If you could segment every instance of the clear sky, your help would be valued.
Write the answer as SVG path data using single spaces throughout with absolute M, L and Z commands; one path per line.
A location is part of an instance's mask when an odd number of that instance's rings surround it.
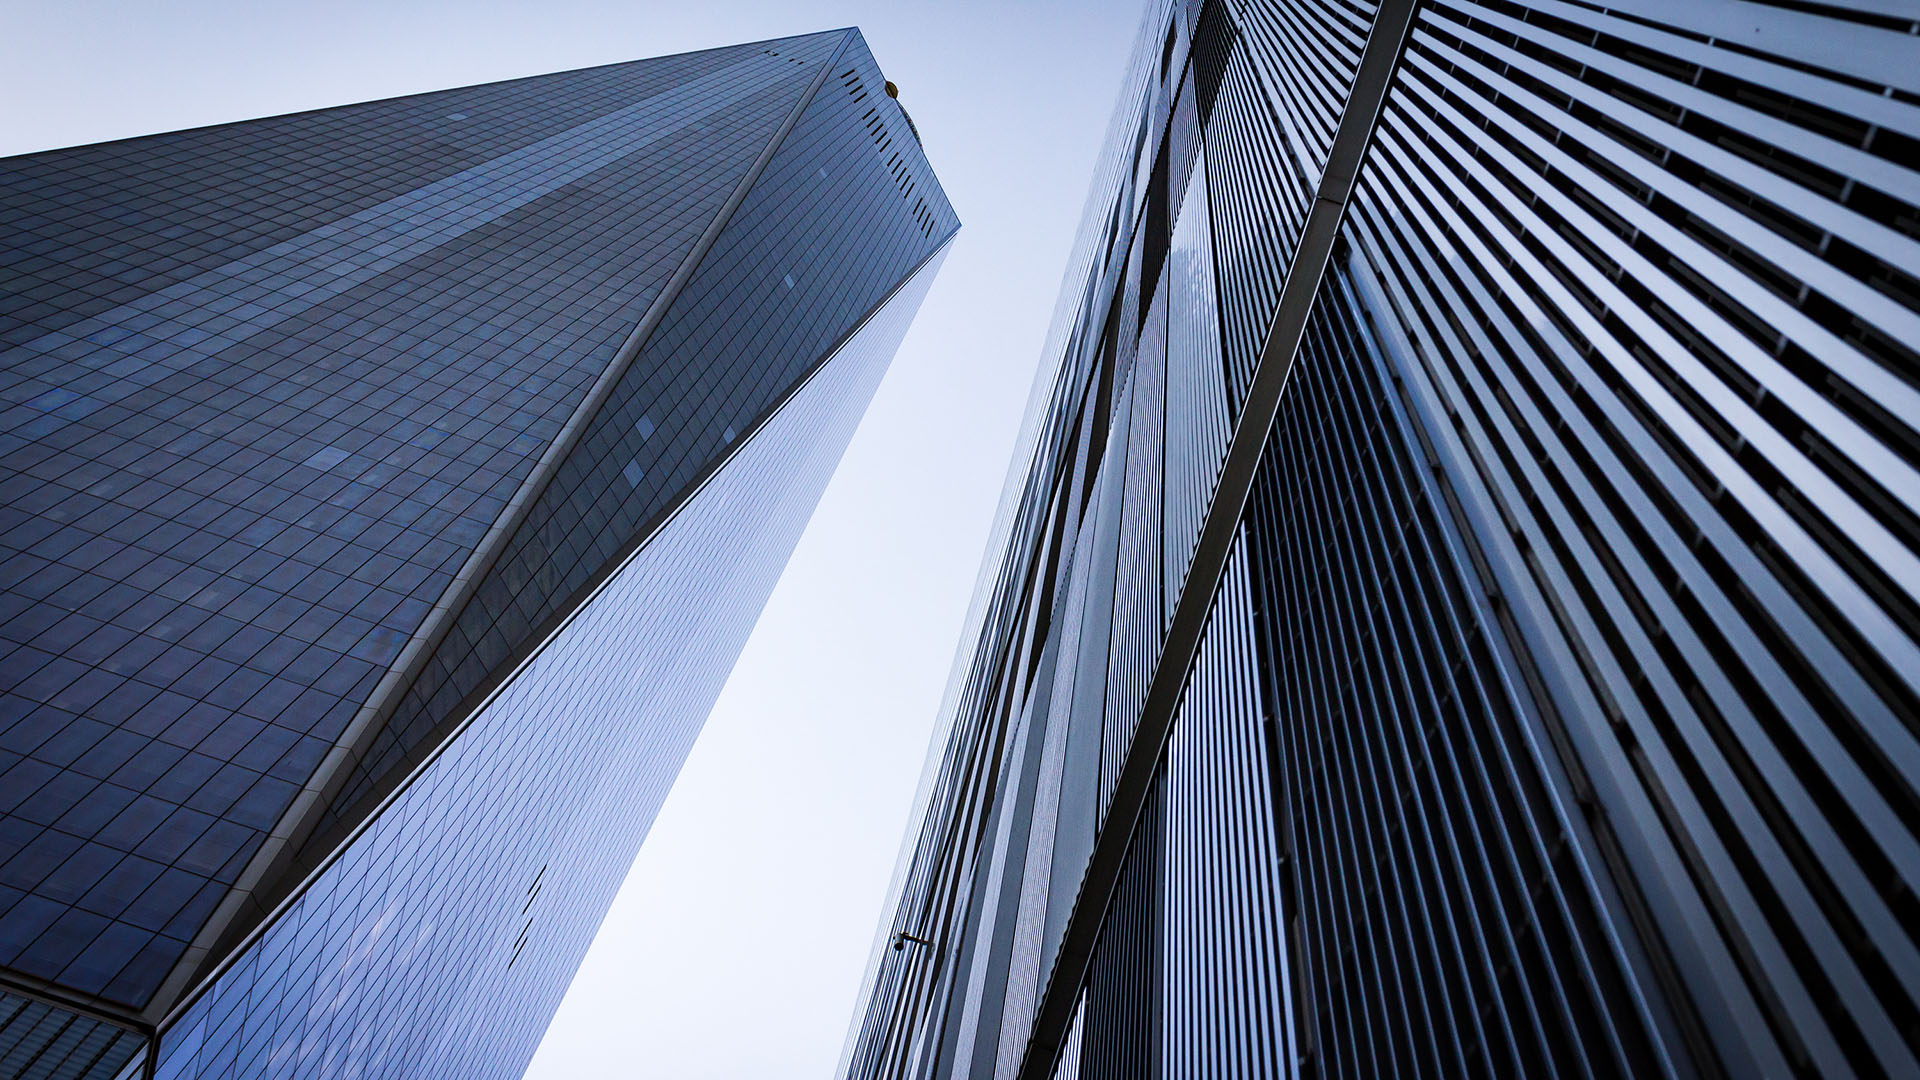
M 826 1077 L 835 1065 L 866 961 L 1078 215 L 1141 6 L 1136 0 L 673 0 L 494 2 L 486 0 L 340 0 L 303 4 L 232 0 L 8 4 L 0 52 L 0 156 L 857 24 L 910 112 L 964 225 L 942 273 L 824 499 L 530 1070 L 529 1077 Z

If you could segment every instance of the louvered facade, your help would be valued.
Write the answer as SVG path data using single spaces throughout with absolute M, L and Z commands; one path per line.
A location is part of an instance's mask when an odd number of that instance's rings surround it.
M 859 31 L 843 30 L 0 160 L 0 492 L 0 685 L 0 1078 L 520 1076 L 941 261 L 957 221 Z
M 1913 1076 L 1920 1072 L 1920 165 L 1920 12 L 1897 0 L 1846 3 L 1156 0 L 1149 7 L 1086 214 L 943 720 L 844 1064 L 848 1078 L 1353 1076 Z

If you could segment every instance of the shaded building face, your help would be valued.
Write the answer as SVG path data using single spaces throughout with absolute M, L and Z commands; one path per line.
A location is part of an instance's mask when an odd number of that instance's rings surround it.
M 0 160 L 0 492 L 0 672 L 0 1055 L 37 1075 L 109 1075 L 156 1052 L 160 1075 L 519 1075 L 929 282 L 957 222 L 858 31 L 833 32 Z
M 1920 1068 L 1920 721 L 1920 435 L 1920 227 L 1920 99 L 1911 14 L 1888 5 L 1622 4 L 1212 0 L 1150 5 L 1045 359 L 1056 370 L 1031 409 L 1024 471 L 1009 490 L 923 804 L 846 1056 L 848 1077 L 1912 1075 Z

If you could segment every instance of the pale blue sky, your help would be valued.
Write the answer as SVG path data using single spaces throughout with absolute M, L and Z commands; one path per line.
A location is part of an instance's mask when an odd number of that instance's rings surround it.
M 835 1065 L 865 964 L 1084 194 L 1140 9 L 1136 0 L 840 0 L 709 0 L 697 2 L 330 0 L 325 5 L 195 0 L 140 4 L 69 0 L 8 8 L 0 65 L 0 156 L 856 24 L 919 126 L 929 156 L 964 224 L 955 246 L 706 728 L 528 1075 L 541 1080 L 582 1077 L 826 1077 Z

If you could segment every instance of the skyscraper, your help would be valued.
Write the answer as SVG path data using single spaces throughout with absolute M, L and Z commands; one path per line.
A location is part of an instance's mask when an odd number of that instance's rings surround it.
M 1920 28 L 1911 4 L 1513 0 L 1154 0 L 1149 7 L 1060 305 L 1022 452 L 950 691 L 942 734 L 847 1053 L 848 1077 L 1920 1075 L 1920 266 Z
M 912 127 L 857 30 L 843 30 L 0 160 L 0 394 L 0 575 L 0 811 L 0 1076 L 519 1076 L 958 227 Z

